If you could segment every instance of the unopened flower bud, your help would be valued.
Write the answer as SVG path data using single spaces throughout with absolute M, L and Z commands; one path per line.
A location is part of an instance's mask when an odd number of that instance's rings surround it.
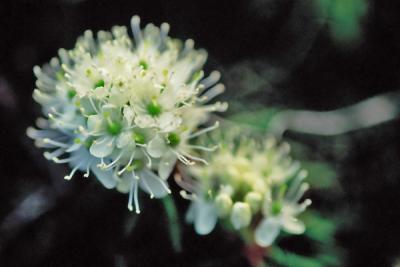
M 217 210 L 218 214 L 220 217 L 224 217 L 228 215 L 231 211 L 232 207 L 232 200 L 230 196 L 228 194 L 224 193 L 219 193 L 215 199 L 215 203 Z
M 231 216 L 231 221 L 235 229 L 237 230 L 244 227 L 248 226 L 250 224 L 252 215 L 251 213 L 251 209 L 249 205 L 249 204 L 241 202 L 236 202 L 233 206 Z
M 262 195 L 260 193 L 256 192 L 248 192 L 245 197 L 245 201 L 250 207 L 252 212 L 254 213 L 258 212 L 261 206 L 262 199 Z

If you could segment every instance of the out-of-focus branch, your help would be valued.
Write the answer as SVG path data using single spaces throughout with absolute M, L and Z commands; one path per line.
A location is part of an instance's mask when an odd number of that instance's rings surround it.
M 400 114 L 400 92 L 397 91 L 372 97 L 350 106 L 330 111 L 325 111 L 321 112 L 305 110 L 288 110 L 280 112 L 271 120 L 269 130 L 273 133 L 279 136 L 283 135 L 287 131 L 291 131 L 308 134 L 328 136 L 344 134 L 353 131 L 374 126 L 397 118 Z

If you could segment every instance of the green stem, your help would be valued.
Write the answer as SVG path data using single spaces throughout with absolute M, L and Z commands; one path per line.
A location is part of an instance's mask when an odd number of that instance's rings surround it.
M 161 199 L 167 216 L 168 222 L 168 227 L 169 233 L 174 250 L 178 253 L 182 251 L 181 236 L 181 229 L 180 224 L 178 218 L 178 213 L 173 198 L 169 195 Z

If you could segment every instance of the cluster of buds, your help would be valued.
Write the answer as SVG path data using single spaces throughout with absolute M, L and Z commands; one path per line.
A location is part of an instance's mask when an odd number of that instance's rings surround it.
M 269 137 L 261 141 L 238 134 L 235 138 L 220 137 L 221 148 L 206 157 L 209 165 L 194 166 L 187 171 L 196 179 L 191 183 L 196 185 L 191 195 L 183 190 L 182 195 L 192 200 L 187 216 L 188 221 L 193 223 L 197 234 L 207 234 L 212 231 L 219 218 L 236 230 L 247 228 L 253 233 L 252 238 L 260 246 L 266 247 L 271 245 L 282 230 L 294 234 L 302 234 L 305 229 L 304 224 L 296 217 L 312 203 L 309 199 L 299 202 L 308 188 L 308 184 L 304 182 L 308 172 L 301 169 L 299 162 L 294 161 L 289 157 L 290 148 L 287 143 L 278 143 L 275 138 Z
M 219 102 L 208 104 L 210 100 L 224 91 L 224 86 L 218 83 L 220 75 L 216 70 L 204 79 L 202 68 L 207 56 L 206 51 L 194 49 L 193 39 L 184 42 L 168 37 L 169 25 L 164 23 L 159 27 L 150 24 L 141 30 L 139 17 L 135 16 L 130 20 L 134 39 L 130 37 L 126 27 L 115 26 L 111 32 L 101 31 L 95 36 L 89 29 L 77 41 L 75 48 L 69 51 L 64 49 L 59 50 L 59 56 L 51 59 L 50 63 L 41 68 L 37 66 L 33 69 L 37 79 L 33 97 L 42 106 L 44 117 L 37 120 L 37 128 L 28 128 L 27 135 L 34 139 L 36 145 L 47 150 L 44 154 L 46 158 L 57 163 L 68 163 L 72 171 L 64 179 L 71 179 L 78 170 L 83 172 L 86 178 L 91 172 L 107 188 L 115 188 L 121 192 L 129 193 L 128 208 L 139 213 L 138 188 L 142 189 L 152 197 L 160 198 L 171 192 L 166 181 L 172 171 L 177 160 L 188 166 L 204 159 L 194 156 L 193 150 L 200 149 L 207 150 L 211 149 L 190 145 L 191 139 L 216 128 L 218 123 L 206 128 L 198 128 L 207 121 L 210 112 L 226 110 L 227 104 Z

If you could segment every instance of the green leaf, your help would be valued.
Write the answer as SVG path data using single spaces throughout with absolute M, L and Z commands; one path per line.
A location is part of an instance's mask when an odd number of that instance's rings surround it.
M 273 108 L 265 108 L 267 109 L 262 109 L 257 111 L 253 111 L 241 112 L 229 117 L 228 119 L 238 123 L 245 124 L 259 130 L 266 130 L 268 127 L 270 122 L 274 115 L 276 115 L 280 110 Z
M 326 267 L 316 259 L 296 254 L 286 251 L 283 250 L 275 246 L 276 247 L 272 247 L 270 252 L 269 257 L 278 264 L 282 266 L 291 267 Z
M 169 195 L 161 199 L 167 216 L 168 222 L 167 224 L 168 226 L 169 233 L 174 250 L 178 253 L 182 251 L 181 234 L 181 227 L 178 218 L 178 214 L 173 198 Z
M 322 162 L 302 161 L 302 167 L 306 170 L 308 171 L 307 182 L 310 184 L 311 188 L 322 189 L 332 188 L 333 186 L 337 185 L 337 175 L 335 171 L 331 166 L 327 164 Z
M 334 235 L 336 231 L 336 222 L 332 220 L 323 217 L 316 212 L 308 211 L 303 213 L 301 219 L 307 226 L 305 234 L 306 236 L 315 241 L 317 241 L 326 245 L 334 243 Z

